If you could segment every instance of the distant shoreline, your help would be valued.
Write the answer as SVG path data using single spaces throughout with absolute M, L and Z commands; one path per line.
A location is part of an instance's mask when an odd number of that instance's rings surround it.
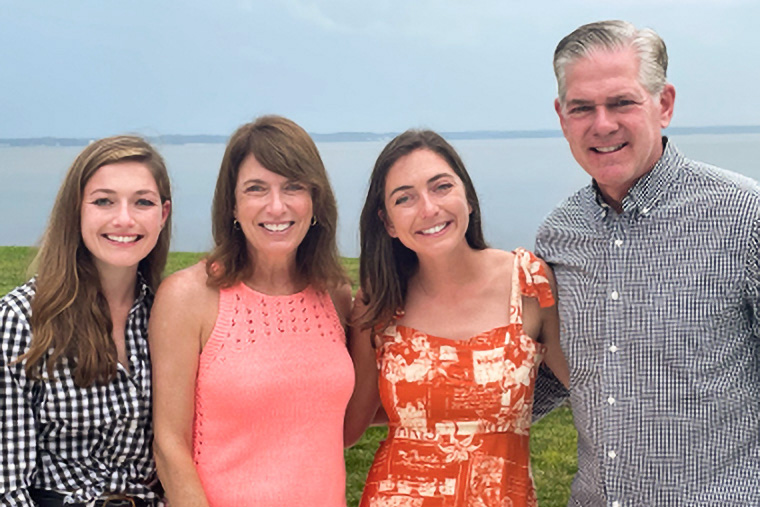
M 440 132 L 444 137 L 450 140 L 526 139 L 535 138 L 557 138 L 562 136 L 561 130 L 517 130 L 513 131 L 482 131 Z M 85 138 L 34 137 L 36 138 L 0 138 L 0 147 L 65 146 L 87 146 L 93 139 Z M 760 125 L 755 126 L 715 126 L 693 127 L 669 127 L 664 133 L 675 135 L 687 135 L 704 134 L 708 135 L 735 134 L 753 134 L 760 133 Z M 316 142 L 371 142 L 388 141 L 398 134 L 394 132 L 384 133 L 360 132 L 339 132 L 327 134 L 309 133 Z M 150 141 L 160 145 L 213 144 L 226 144 L 229 136 L 213 135 L 166 135 L 162 136 L 147 136 Z

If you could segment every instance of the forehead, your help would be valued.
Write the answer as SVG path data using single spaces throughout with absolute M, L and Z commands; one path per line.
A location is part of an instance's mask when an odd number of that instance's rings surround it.
M 147 165 L 141 162 L 133 161 L 125 161 L 111 164 L 107 164 L 100 167 L 95 171 L 86 183 L 84 188 L 85 192 L 103 189 L 122 191 L 128 191 L 147 190 L 158 191 L 156 180 Z
M 263 166 L 252 153 L 246 156 L 241 164 L 238 172 L 237 183 L 241 183 L 245 181 L 253 179 L 276 182 L 289 180 L 288 178 L 270 170 Z
M 593 51 L 588 55 L 568 64 L 565 75 L 566 92 L 565 101 L 586 100 L 596 101 L 623 95 L 640 95 L 647 92 L 639 80 L 639 58 L 632 47 L 618 50 L 599 50 Z
M 385 183 L 386 193 L 399 186 L 404 185 L 414 186 L 427 183 L 429 179 L 442 174 L 448 175 L 458 179 L 457 175 L 444 158 L 438 154 L 426 148 L 420 148 L 400 158 L 392 165 L 387 174 Z

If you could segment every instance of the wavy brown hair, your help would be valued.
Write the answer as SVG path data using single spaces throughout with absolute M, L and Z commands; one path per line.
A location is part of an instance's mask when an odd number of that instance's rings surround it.
M 409 130 L 399 135 L 386 145 L 378 157 L 371 175 L 367 196 L 360 218 L 360 279 L 366 311 L 354 325 L 373 328 L 388 324 L 396 311 L 404 307 L 409 280 L 417 271 L 419 263 L 416 253 L 388 234 L 381 215 L 385 215 L 385 186 L 388 173 L 397 161 L 417 150 L 427 149 L 442 157 L 463 183 L 467 200 L 472 210 L 465 236 L 468 244 L 472 249 L 481 250 L 487 248 L 482 229 L 481 213 L 478 198 L 471 180 L 460 157 L 452 146 L 441 135 L 429 130 Z
M 64 356 L 74 363 L 73 375 L 76 386 L 85 387 L 97 382 L 106 383 L 116 375 L 118 358 L 112 335 L 113 327 L 109 307 L 101 289 L 99 275 L 92 258 L 82 239 L 81 228 L 81 211 L 84 186 L 96 171 L 104 165 L 130 161 L 139 162 L 149 169 L 156 182 L 162 203 L 171 200 L 170 182 L 165 164 L 159 153 L 145 140 L 136 136 L 115 136 L 93 142 L 79 154 L 67 172 L 52 209 L 47 228 L 34 263 L 37 268 L 35 294 L 31 302 L 31 322 L 32 338 L 29 350 L 18 359 L 27 359 L 25 370 L 29 378 L 40 378 L 44 362 L 51 379 L 55 367 Z M 157 288 L 169 251 L 171 220 L 171 212 L 159 235 L 156 246 L 138 265 L 138 271 L 153 291 Z
M 337 204 L 324 166 L 315 143 L 303 129 L 291 120 L 278 116 L 270 115 L 261 117 L 238 128 L 229 141 L 220 167 L 212 207 L 212 229 L 215 247 L 207 258 L 206 268 L 210 285 L 218 287 L 229 287 L 253 275 L 255 261 L 249 253 L 246 238 L 241 230 L 233 226 L 236 201 L 235 190 L 241 165 L 248 156 L 252 156 L 266 169 L 287 178 L 309 185 L 316 224 L 311 226 L 296 252 L 296 269 L 306 282 L 321 290 L 332 288 L 348 281 L 339 257 L 336 240 L 337 222 Z

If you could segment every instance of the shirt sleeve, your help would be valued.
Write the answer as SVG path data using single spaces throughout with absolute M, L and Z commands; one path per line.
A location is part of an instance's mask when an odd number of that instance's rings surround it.
M 0 305 L 0 390 L 0 452 L 3 464 L 0 468 L 0 506 L 34 506 L 28 492 L 34 476 L 36 459 L 36 442 L 37 434 L 31 389 L 22 364 L 15 363 L 15 359 L 25 351 L 30 338 L 30 327 L 27 319 L 21 311 L 13 308 L 11 303 L 3 301 Z
M 749 322 L 754 337 L 760 339 L 760 217 L 756 216 L 750 233 L 747 251 L 747 257 L 745 273 L 745 302 L 748 314 Z

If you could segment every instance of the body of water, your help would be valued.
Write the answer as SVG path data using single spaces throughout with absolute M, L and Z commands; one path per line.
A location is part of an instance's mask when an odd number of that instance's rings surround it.
M 471 175 L 480 199 L 487 241 L 496 248 L 511 249 L 521 245 L 532 249 L 535 231 L 545 215 L 564 198 L 589 182 L 589 178 L 575 162 L 564 138 L 542 138 L 535 139 L 464 140 L 453 142 Z M 82 147 L 0 147 L 0 217 L 0 245 L 36 245 L 42 235 L 56 192 L 68 167 Z M 210 209 L 215 183 L 224 148 L 221 144 L 157 146 L 165 158 L 172 178 L 174 215 L 172 251 L 206 251 L 211 247 Z M 355 257 L 359 252 L 358 221 L 374 161 L 384 146 L 385 142 L 332 142 L 317 144 L 329 173 L 339 206 L 339 244 L 343 255 Z M 670 136 L 686 156 L 760 179 L 760 134 L 720 135 L 699 135 Z

